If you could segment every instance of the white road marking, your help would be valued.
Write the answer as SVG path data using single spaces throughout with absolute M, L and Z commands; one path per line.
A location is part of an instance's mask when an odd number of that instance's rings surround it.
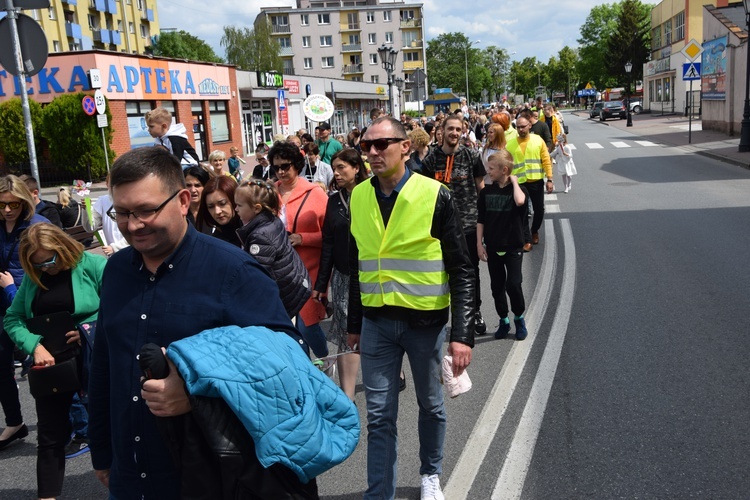
M 629 148 L 632 147 L 628 144 L 624 142 L 611 142 L 611 144 L 617 148 Z
M 547 344 L 525 407 L 498 480 L 491 496 L 492 500 L 520 499 L 546 408 L 568 327 L 575 290 L 576 268 L 576 254 L 572 231 L 569 219 L 561 219 L 564 251 L 565 255 L 562 284 L 559 294 L 560 299 Z
M 586 143 L 586 146 L 590 149 L 603 149 L 603 146 L 598 143 Z
M 558 204 L 554 204 L 550 205 L 545 204 L 545 213 L 553 214 L 554 213 L 561 213 L 560 207 Z
M 650 141 L 633 141 L 635 142 L 641 146 L 646 147 L 654 147 L 659 145 L 655 143 Z
M 571 150 L 576 150 L 576 149 L 575 145 L 571 144 L 568 144 L 568 146 L 569 146 Z
M 544 197 L 545 203 L 549 201 L 558 201 L 557 194 L 552 193 L 554 194 L 545 194 L 545 199 Z
M 466 500 L 471 488 L 514 392 L 536 338 L 536 329 L 545 315 L 551 295 L 557 257 L 557 244 L 552 220 L 544 220 L 545 248 L 540 275 L 529 307 L 524 315 L 529 333 L 527 339 L 522 342 L 514 342 L 490 395 L 469 437 L 444 489 L 444 496 L 451 500 Z

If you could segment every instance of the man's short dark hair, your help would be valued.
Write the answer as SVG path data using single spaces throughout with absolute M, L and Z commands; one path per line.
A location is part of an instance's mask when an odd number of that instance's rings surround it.
M 531 121 L 532 117 L 532 115 L 531 111 L 527 110 L 523 110 L 517 117 L 518 118 L 523 118 L 527 120 L 527 121 Z
M 294 167 L 297 173 L 301 172 L 304 167 L 305 162 L 305 158 L 298 147 L 294 144 L 284 141 L 276 142 L 271 148 L 268 154 L 268 158 L 273 169 L 273 163 L 275 158 L 279 158 L 285 160 L 289 160 Z
M 315 140 L 312 135 L 311 136 L 308 132 L 301 137 L 301 139 L 309 142 L 313 142 Z
M 186 187 L 184 176 L 180 163 L 177 158 L 164 148 L 156 146 L 152 147 L 143 147 L 131 150 L 120 156 L 114 163 L 111 171 L 110 182 L 111 188 L 121 185 L 139 181 L 151 175 L 155 176 L 160 179 L 167 191 L 173 192 Z
M 23 174 L 18 178 L 25 183 L 29 190 L 30 191 L 39 190 L 39 184 L 36 178 L 27 174 Z
M 381 112 L 380 108 L 373 108 L 370 113 L 370 119 L 373 120 L 374 120 L 381 116 L 382 112 Z
M 394 137 L 401 139 L 408 140 L 408 136 L 405 129 L 403 124 L 398 120 L 392 117 L 386 115 L 380 117 L 373 121 L 368 129 L 383 122 L 387 122 L 391 124 L 391 126 L 394 132 Z
M 441 127 L 444 131 L 447 124 L 450 121 L 457 121 L 461 123 L 461 126 L 463 126 L 464 121 L 462 117 L 457 115 L 456 113 L 452 113 L 448 115 L 447 115 L 441 123 Z

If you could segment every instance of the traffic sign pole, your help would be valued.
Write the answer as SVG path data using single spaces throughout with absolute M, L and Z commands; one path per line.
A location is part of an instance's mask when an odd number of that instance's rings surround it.
M 39 174 L 31 116 L 27 89 L 26 86 L 26 72 L 24 69 L 17 24 L 18 11 L 16 11 L 12 0 L 6 0 L 6 13 L 10 28 L 13 48 L 21 91 L 22 109 L 26 133 L 27 145 L 32 176 L 41 184 L 41 180 Z

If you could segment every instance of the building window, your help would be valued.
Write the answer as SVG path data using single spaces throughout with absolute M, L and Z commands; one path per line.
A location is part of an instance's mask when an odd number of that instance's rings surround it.
M 327 14 L 318 14 L 318 24 L 321 25 L 326 25 L 330 24 L 330 14 L 326 13 Z
M 375 21 L 375 13 L 371 11 L 366 13 L 366 23 L 374 23 Z
M 302 27 L 303 26 L 308 26 L 309 24 L 309 15 L 307 14 L 302 14 L 300 17 Z
M 143 0 L 137 0 L 137 9 L 140 11 L 142 11 L 144 6 L 143 4 Z
M 61 45 L 59 41 L 55 40 L 53 42 L 53 51 L 57 53 L 57 52 L 61 52 Z
M 402 31 L 402 45 L 407 48 L 412 46 L 413 43 L 418 41 L 419 32 L 415 31 Z
M 685 13 L 686 12 L 682 11 L 675 16 L 674 25 L 675 26 L 674 33 L 674 40 L 676 41 L 683 40 L 685 36 L 685 25 L 684 27 L 685 21 Z
M 403 21 L 413 20 L 415 17 L 415 11 L 413 10 L 401 10 L 400 13 L 400 20 Z
M 391 22 L 392 18 L 391 11 L 383 11 L 383 18 L 384 22 Z
M 385 35 L 385 43 L 388 44 L 392 44 L 393 42 L 393 32 L 386 32 Z
M 328 47 L 332 46 L 332 36 L 328 35 L 330 36 L 320 36 L 320 46 L 323 47 Z
M 370 54 L 369 57 L 370 64 L 377 65 L 378 63 L 378 54 Z
M 419 56 L 420 52 L 416 51 L 414 52 L 403 52 L 404 56 L 404 61 L 418 61 L 420 60 Z
M 673 21 L 669 20 L 664 23 L 664 38 L 665 46 L 670 46 L 672 43 L 672 22 Z
M 147 28 L 146 25 L 141 24 L 140 27 L 140 34 L 142 38 L 147 38 L 148 36 Z
M 357 33 L 357 35 L 349 35 L 349 44 L 358 45 L 361 43 L 360 37 Z
M 303 63 L 304 69 L 312 69 L 313 65 L 313 59 L 310 57 L 306 57 L 305 59 L 304 57 Z
M 371 75 L 371 83 L 379 83 L 379 76 L 377 75 Z
M 117 23 L 117 32 L 118 30 L 121 34 L 123 31 L 123 22 L 122 20 L 118 20 Z
M 284 15 L 282 16 L 275 16 L 271 17 L 272 25 L 275 26 L 288 26 L 288 16 Z
M 147 146 L 153 146 L 155 140 L 148 134 L 148 126 L 144 117 L 147 112 L 152 110 L 154 105 L 149 101 L 125 101 L 126 112 L 130 137 L 131 148 L 135 148 Z
M 361 76 L 355 76 L 350 80 L 354 81 L 361 82 L 363 81 Z
M 310 47 L 311 45 L 311 37 L 309 36 L 303 36 L 302 39 L 302 43 L 303 47 Z
M 212 141 L 215 143 L 220 142 L 225 142 L 230 140 L 229 129 L 229 121 L 227 111 L 227 106 L 225 101 L 209 101 L 209 108 L 212 137 Z
M 325 68 L 333 68 L 334 66 L 334 57 L 323 57 L 322 60 L 322 67 Z
M 283 37 L 279 38 L 279 43 L 281 48 L 290 48 L 291 46 L 291 38 L 289 37 Z
M 671 81 L 670 77 L 666 77 L 665 79 L 664 77 L 664 101 L 667 102 L 671 101 Z
M 377 44 L 376 39 L 376 33 L 369 33 L 368 36 L 368 44 Z
M 175 104 L 175 101 L 161 101 L 161 106 L 171 113 L 173 117 L 177 120 Z
M 661 43 L 661 26 L 658 26 L 652 30 L 652 47 L 653 49 L 657 49 L 661 48 L 662 44 Z
M 31 17 L 35 20 L 39 21 L 41 16 L 38 9 L 33 9 L 31 12 Z
M 128 31 L 130 34 L 134 34 L 135 32 L 134 24 L 133 22 L 129 22 L 128 25 Z
M 56 20 L 56 15 L 54 7 L 49 7 L 48 10 L 48 16 L 50 20 Z

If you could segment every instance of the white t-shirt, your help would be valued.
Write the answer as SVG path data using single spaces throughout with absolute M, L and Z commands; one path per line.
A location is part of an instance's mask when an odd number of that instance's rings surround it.
M 124 239 L 116 223 L 105 213 L 113 206 L 113 202 L 109 194 L 104 194 L 98 198 L 92 207 L 92 212 L 95 212 L 100 217 L 102 229 L 107 245 L 111 245 Z M 95 214 L 93 218 L 97 218 Z

